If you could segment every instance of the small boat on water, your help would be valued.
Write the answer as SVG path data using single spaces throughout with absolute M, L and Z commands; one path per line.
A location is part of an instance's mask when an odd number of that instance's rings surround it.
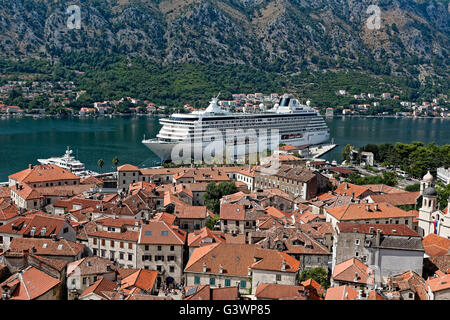
M 42 164 L 54 164 L 60 167 L 70 171 L 74 174 L 80 177 L 86 177 L 91 176 L 98 175 L 98 173 L 90 170 L 86 170 L 84 164 L 75 158 L 72 154 L 72 150 L 68 147 L 65 153 L 62 157 L 53 157 L 46 159 L 38 159 L 37 161 Z

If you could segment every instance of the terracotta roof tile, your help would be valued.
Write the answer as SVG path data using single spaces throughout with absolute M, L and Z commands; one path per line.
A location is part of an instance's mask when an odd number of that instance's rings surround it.
M 149 223 L 142 226 L 141 231 L 139 237 L 139 244 L 162 244 L 183 245 L 186 241 L 187 236 L 186 232 L 174 226 L 169 226 L 163 221 L 150 221 Z
M 36 165 L 9 176 L 10 179 L 13 179 L 21 183 L 35 183 L 51 181 L 60 180 L 75 180 L 79 181 L 81 179 L 79 177 L 69 171 L 58 166 L 53 164 L 49 165 Z
M 369 204 L 352 204 L 344 206 L 327 209 L 327 212 L 338 220 L 340 221 L 372 219 L 405 218 L 414 217 L 414 215 L 398 208 L 390 204 L 386 203 L 380 203 L 376 204 L 373 203 Z M 379 206 L 377 210 L 375 210 L 375 205 Z
M 16 283 L 17 286 L 12 293 L 10 300 L 33 300 L 38 298 L 47 292 L 61 283 L 60 281 L 33 267 L 29 266 L 19 274 L 14 274 L 6 280 L 0 284 L 0 287 L 7 286 L 13 287 Z
M 304 286 L 285 285 L 281 284 L 275 284 L 263 283 L 258 285 L 255 294 L 256 297 L 260 299 L 271 299 L 278 300 L 284 298 L 289 300 L 300 297 L 302 301 L 303 300 L 307 300 L 307 296 L 305 295 L 306 291 Z

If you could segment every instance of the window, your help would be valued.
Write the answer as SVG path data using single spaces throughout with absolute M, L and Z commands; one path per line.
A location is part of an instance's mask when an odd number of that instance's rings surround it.
M 276 274 L 276 281 L 281 281 L 281 274 Z
M 124 248 L 124 243 L 122 242 L 120 242 L 120 248 Z
M 101 244 L 103 246 L 105 246 L 105 239 L 102 239 Z
M 119 259 L 123 260 L 124 258 L 124 253 L 123 252 L 119 252 Z
M 174 266 L 170 266 L 169 268 L 169 272 L 173 273 L 174 271 L 175 273 L 175 267 Z
M 133 255 L 132 254 L 128 254 L 128 260 L 131 261 L 132 261 L 132 257 Z
M 164 236 L 168 236 L 168 231 L 161 231 L 161 235 Z
M 113 247 L 114 247 L 114 241 L 111 240 L 110 242 L 110 246 Z
M 149 245 L 145 245 L 145 251 L 148 251 L 149 249 Z
M 97 256 L 98 252 L 97 253 L 97 249 L 94 248 L 93 251 L 93 255 L 96 256 Z
M 200 277 L 199 276 L 195 276 L 194 279 L 194 284 L 200 284 Z
M 93 238 L 93 244 L 96 245 L 97 245 L 97 238 Z
M 84 286 L 85 284 L 86 286 L 86 277 L 83 277 L 82 281 Z
M 239 221 L 236 221 L 235 225 L 238 226 L 239 226 Z
M 211 285 L 215 285 L 215 278 L 210 278 L 209 283 Z
M 151 236 L 152 235 L 152 231 L 146 231 L 144 232 L 145 236 Z
M 232 284 L 231 283 L 230 279 L 225 279 L 225 286 L 228 287 Z
M 175 256 L 168 256 L 168 261 L 175 261 Z
M 68 228 L 67 226 L 65 229 L 64 227 L 63 233 L 67 233 L 69 229 Z
M 162 251 L 162 246 L 158 246 L 157 249 L 158 251 Z
M 170 247 L 170 251 L 174 251 L 174 246 L 172 244 Z
M 128 249 L 132 249 L 133 248 L 133 244 L 132 243 L 128 243 Z
M 355 252 L 355 257 L 358 257 L 359 256 L 359 252 Z
M 360 243 L 360 239 L 356 239 L 355 241 L 355 245 L 359 245 Z
M 241 280 L 240 283 L 240 287 L 242 288 L 246 288 L 246 281 L 245 280 Z
M 157 271 L 160 272 L 162 271 L 162 266 L 161 265 L 157 265 Z
M 224 220 L 223 223 L 225 225 L 227 225 L 227 220 Z
M 0 244 L 4 243 L 3 242 L 3 236 L 0 236 Z

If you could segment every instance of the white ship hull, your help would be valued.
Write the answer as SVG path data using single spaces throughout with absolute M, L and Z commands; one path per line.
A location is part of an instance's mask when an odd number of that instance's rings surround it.
M 172 160 L 172 152 L 175 146 L 179 145 L 179 142 L 165 142 L 158 139 L 148 139 L 141 142 L 147 147 L 154 153 L 163 161 Z M 324 143 L 328 141 L 330 137 L 328 132 L 318 132 L 316 133 L 312 133 L 306 134 L 306 136 L 302 138 L 295 138 L 287 140 L 283 140 L 283 143 L 288 144 L 294 146 L 300 146 L 309 144 L 316 145 Z M 209 144 L 207 141 L 202 144 L 192 144 L 191 151 L 192 157 L 196 154 L 203 154 L 205 149 Z M 248 154 L 251 144 L 245 145 L 245 149 L 237 147 L 235 149 L 235 155 L 239 157 L 245 154 Z
M 279 104 L 275 105 L 273 109 L 259 113 L 250 114 L 246 113 L 231 113 L 220 109 L 217 98 L 213 98 L 206 110 L 202 111 L 195 111 L 190 114 L 173 114 L 167 119 L 160 119 L 162 127 L 155 139 L 143 140 L 142 143 L 155 153 L 162 161 L 171 160 L 189 159 L 210 158 L 204 151 L 211 152 L 222 152 L 213 148 L 221 148 L 221 139 L 235 139 L 227 148 L 234 146 L 234 154 L 235 159 L 251 152 L 261 152 L 269 149 L 273 150 L 278 147 L 280 143 L 296 146 L 321 144 L 326 142 L 330 139 L 329 129 L 321 116 L 308 105 L 301 105 L 297 99 L 284 95 Z M 231 152 L 223 150 L 223 155 L 229 157 Z M 194 137 L 198 137 L 205 142 L 197 142 Z M 265 139 L 272 140 L 272 145 L 266 143 Z M 257 146 L 256 141 L 265 145 Z M 273 134 L 278 135 L 275 142 Z

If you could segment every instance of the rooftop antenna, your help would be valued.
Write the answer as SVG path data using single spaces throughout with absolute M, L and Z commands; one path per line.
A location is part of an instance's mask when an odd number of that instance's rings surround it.
M 219 93 L 216 97 L 217 100 L 219 96 L 220 96 L 221 92 L 219 92 Z

